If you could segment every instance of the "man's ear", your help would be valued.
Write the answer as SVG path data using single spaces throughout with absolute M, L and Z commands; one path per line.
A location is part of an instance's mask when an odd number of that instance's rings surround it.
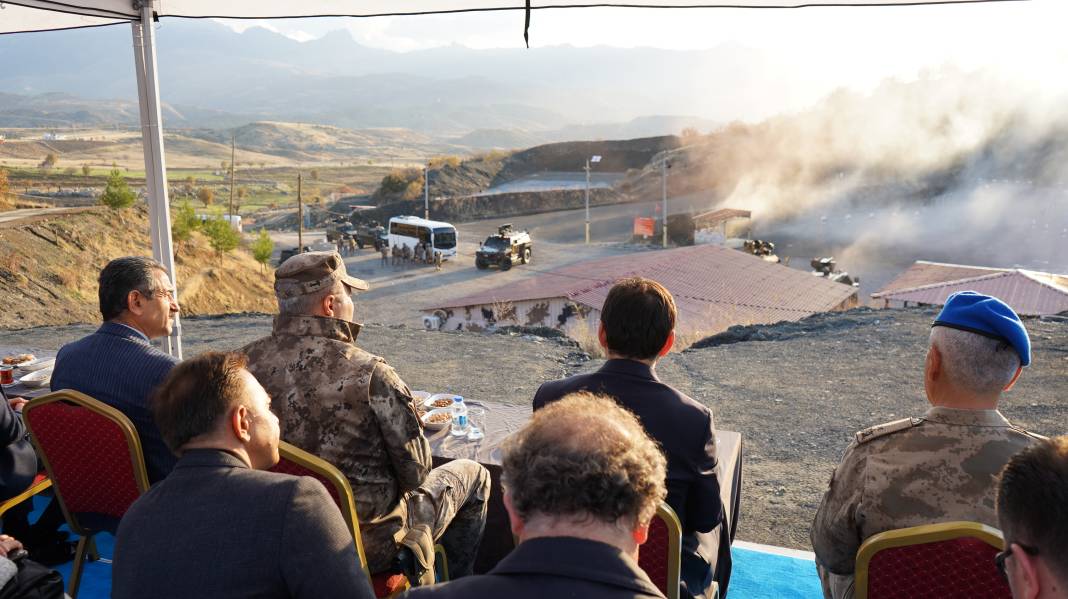
M 673 329 L 669 334 L 663 346 L 660 350 L 657 355 L 658 357 L 662 357 L 668 354 L 672 348 L 674 344 L 675 340 L 675 332 Z
M 603 323 L 598 323 L 598 340 L 601 347 L 607 350 L 608 349 L 607 340 L 607 334 Z
M 524 527 L 524 523 L 521 517 L 519 516 L 512 503 L 509 493 L 505 490 L 503 494 L 503 502 L 509 518 L 510 527 L 514 537 L 518 539 L 522 537 Z
M 131 290 L 127 296 L 126 305 L 129 312 L 136 315 L 141 315 L 144 310 L 144 296 L 137 290 Z
M 933 381 L 942 378 L 943 374 L 942 369 L 943 365 L 943 361 L 941 353 L 937 345 L 931 344 L 925 360 L 925 375 Z
M 1015 570 L 1015 576 L 1009 575 L 1013 582 L 1013 594 L 1016 599 L 1035 599 L 1041 593 L 1041 578 L 1039 570 L 1038 557 L 1027 553 L 1015 542 L 1012 546 L 1013 551 L 1011 560 L 1015 565 L 1010 564 L 1009 567 Z
M 251 439 L 251 427 L 252 417 L 250 412 L 246 406 L 240 405 L 231 411 L 230 421 L 231 431 L 237 439 L 243 442 L 249 442 Z
M 1011 390 L 1014 386 L 1018 380 L 1022 373 L 1022 366 L 1019 366 L 1010 382 L 1007 384 L 1003 390 L 1003 392 L 1007 392 Z
M 648 540 L 649 524 L 647 524 L 639 526 L 632 531 L 632 536 L 635 541 L 638 545 L 642 545 Z

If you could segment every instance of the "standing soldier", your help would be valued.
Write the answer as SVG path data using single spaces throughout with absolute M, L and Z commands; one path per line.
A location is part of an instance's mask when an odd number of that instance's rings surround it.
M 400 256 L 400 250 L 398 245 L 393 245 L 391 248 L 392 266 L 396 267 L 398 265 Z
M 344 255 L 345 249 L 344 235 L 339 235 L 336 241 L 337 250 L 340 255 Z
M 440 271 L 442 267 L 443 256 L 441 251 L 434 251 L 434 262 L 436 269 Z
M 414 252 L 414 261 L 417 263 L 423 262 L 423 245 L 421 241 L 415 245 Z
M 347 236 L 346 241 L 347 248 L 349 256 L 355 255 L 357 250 L 355 238 L 352 236 Z
M 388 265 L 389 251 L 388 245 L 384 243 L 380 243 L 378 246 L 378 249 L 381 255 L 381 265 L 384 267 Z
M 402 250 L 402 257 L 404 262 L 404 266 L 407 267 L 411 261 L 412 255 L 412 251 L 410 247 L 406 244 L 404 244 Z

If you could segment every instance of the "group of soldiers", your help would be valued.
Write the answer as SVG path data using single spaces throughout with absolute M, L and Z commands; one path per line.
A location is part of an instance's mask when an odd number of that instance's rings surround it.
M 388 261 L 392 266 L 406 266 L 410 264 L 434 264 L 437 269 L 441 270 L 443 257 L 441 251 L 434 251 L 429 243 L 419 242 L 413 248 L 406 244 L 394 245 L 390 247 L 383 245 L 380 250 L 382 258 L 382 265 L 386 266 Z
M 357 249 L 357 244 L 354 237 L 347 235 L 341 235 L 336 242 L 338 253 L 343 256 L 352 256 L 356 255 Z

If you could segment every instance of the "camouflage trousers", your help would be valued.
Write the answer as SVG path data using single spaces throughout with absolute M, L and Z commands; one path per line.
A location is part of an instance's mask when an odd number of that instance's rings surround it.
M 433 469 L 419 488 L 407 496 L 409 528 L 429 527 L 435 541 L 444 547 L 447 557 L 450 578 L 471 575 L 485 525 L 490 488 L 490 476 L 488 470 L 476 462 L 465 459 L 458 459 Z
M 841 575 L 831 572 L 818 563 L 817 565 L 817 571 L 821 580 L 821 584 L 825 599 L 853 599 L 855 590 L 855 582 L 854 575 Z

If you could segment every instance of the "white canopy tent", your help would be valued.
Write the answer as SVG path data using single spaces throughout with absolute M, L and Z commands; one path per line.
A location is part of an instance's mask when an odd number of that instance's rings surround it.
M 66 2 L 43 0 L 0 0 L 0 34 L 35 32 L 131 23 L 133 36 L 134 58 L 138 87 L 153 254 L 166 268 L 175 286 L 178 278 L 174 265 L 156 55 L 155 32 L 151 22 L 159 17 L 260 19 L 270 18 L 394 16 L 513 10 L 526 12 L 527 26 L 532 11 L 547 9 L 614 7 L 690 9 L 697 8 L 775 8 L 903 6 L 1029 1 L 1023 0 L 855 0 L 813 2 L 800 0 L 625 0 L 226 0 L 73 0 Z M 166 341 L 165 350 L 181 358 L 181 328 L 176 316 L 174 332 Z

